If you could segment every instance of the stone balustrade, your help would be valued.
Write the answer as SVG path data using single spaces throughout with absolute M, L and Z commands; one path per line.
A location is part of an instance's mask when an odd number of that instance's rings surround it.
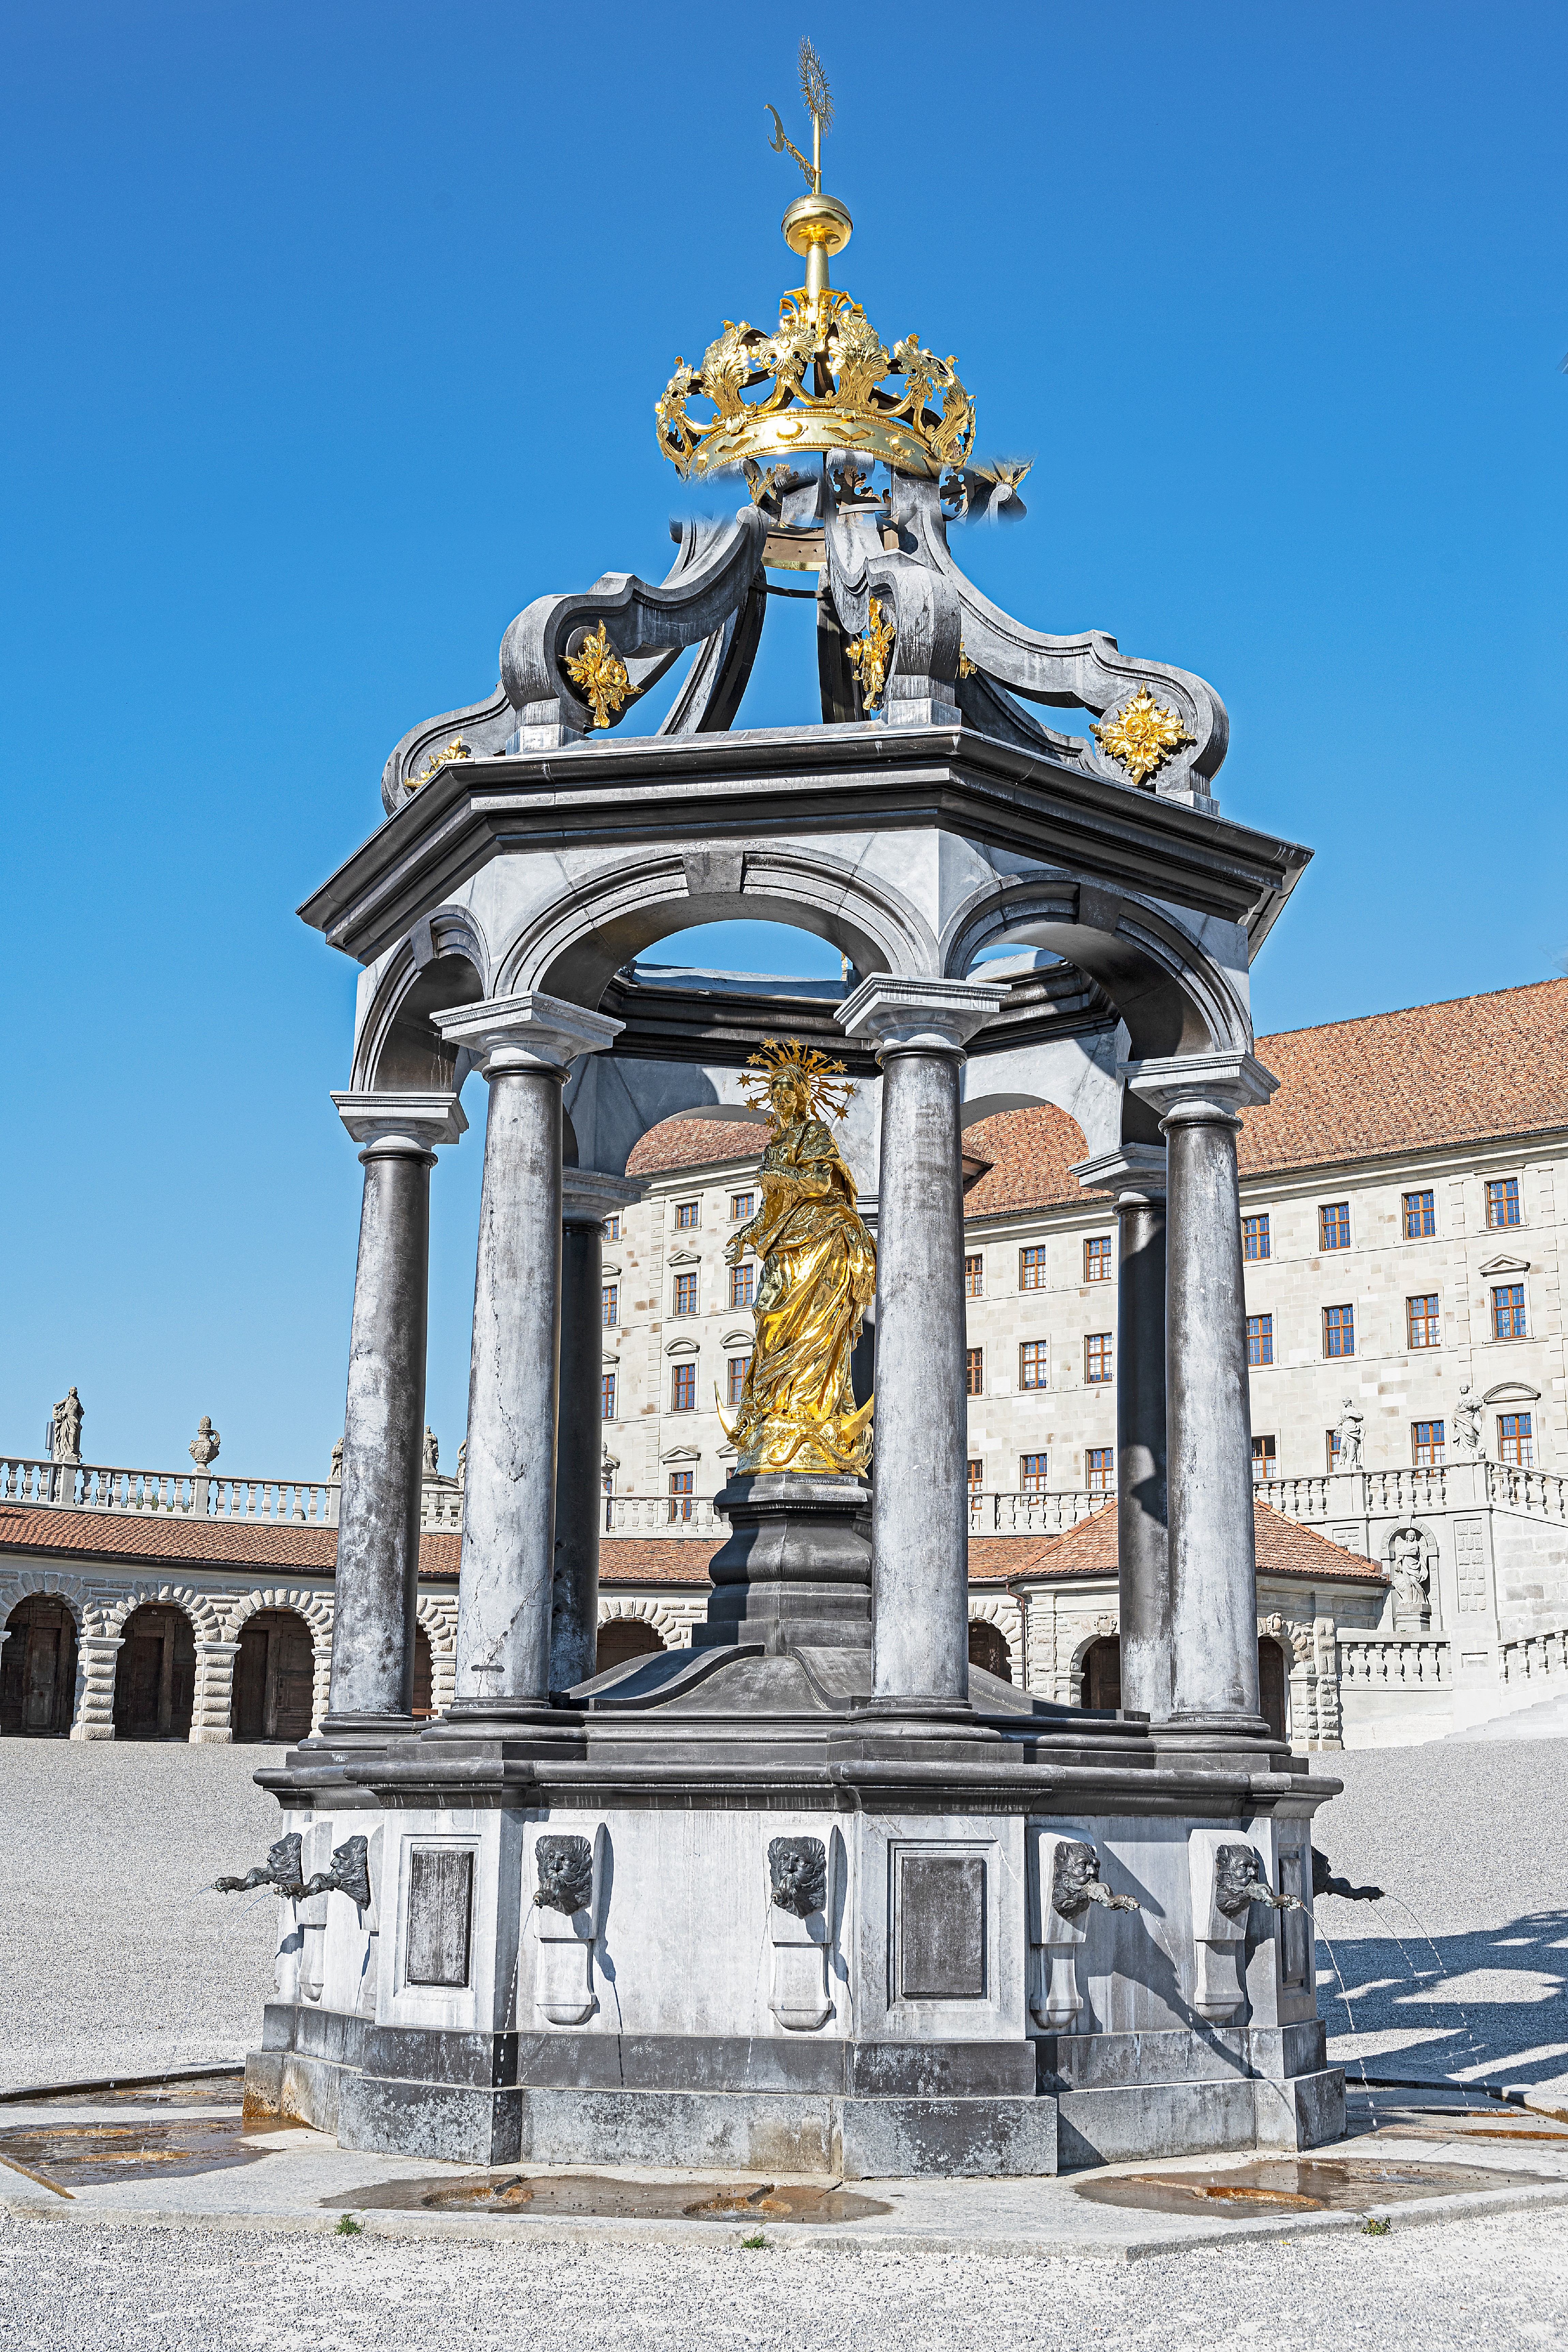
M 113 1513 L 321 1526 L 337 1525 L 339 1490 L 336 1482 L 234 1477 L 209 1472 L 167 1472 L 56 1462 L 28 1457 L 0 1457 L 0 1501 L 37 1507 L 69 1508 Z
M 1112 1505 L 1118 1499 L 1113 1492 L 1068 1490 L 1039 1493 L 974 1491 L 969 1496 L 969 1532 L 971 1536 L 1052 1535 L 1062 1533 Z
M 714 1538 L 723 1533 L 727 1523 L 720 1518 L 710 1497 L 653 1496 L 643 1496 L 613 1495 L 605 1496 L 604 1533 L 612 1536 L 658 1535 Z
M 1542 1695 L 1554 1697 L 1563 1690 L 1568 1673 L 1568 1629 L 1560 1628 L 1504 1641 L 1500 1647 L 1500 1668 L 1502 1681 L 1510 1685 L 1536 1681 L 1549 1682 L 1552 1687 Z
M 1348 1633 L 1342 1629 L 1339 1643 L 1342 1689 L 1433 1689 L 1452 1687 L 1451 1647 L 1447 1635 L 1413 1633 Z

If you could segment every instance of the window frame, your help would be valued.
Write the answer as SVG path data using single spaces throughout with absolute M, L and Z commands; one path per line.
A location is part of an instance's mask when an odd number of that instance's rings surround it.
M 1246 1336 L 1248 1369 L 1268 1368 L 1274 1365 L 1274 1318 L 1272 1310 L 1246 1316 Z
M 1352 1247 L 1350 1200 L 1328 1202 L 1319 1202 L 1318 1207 L 1319 1229 L 1319 1255 L 1337 1255 Z M 1331 1218 L 1334 1220 L 1336 1232 L 1342 1227 L 1343 1239 L 1329 1239 Z
M 966 1297 L 985 1297 L 984 1283 L 984 1254 L 983 1250 L 975 1253 L 965 1253 L 963 1259 L 964 1288 Z
M 1047 1288 L 1047 1246 L 1044 1243 L 1019 1246 L 1019 1292 L 1041 1290 Z
M 1499 1462 L 1510 1466 L 1528 1469 L 1535 1467 L 1532 1409 L 1510 1413 L 1500 1412 L 1497 1416 Z M 1508 1423 L 1515 1423 L 1511 1435 L 1505 1433 Z M 1507 1450 L 1511 1443 L 1515 1450 L 1511 1454 Z
M 730 1268 L 730 1292 L 729 1306 L 731 1310 L 745 1310 L 754 1307 L 756 1283 L 756 1262 L 752 1260 L 745 1260 Z M 738 1296 L 738 1290 L 742 1284 L 745 1288 L 745 1297 Z
M 984 1490 L 984 1457 L 966 1457 L 965 1473 L 966 1495 L 971 1497 Z
M 1490 1286 L 1491 1316 L 1490 1339 L 1496 1342 L 1510 1342 L 1527 1339 L 1531 1336 L 1529 1326 L 1527 1286 L 1522 1279 L 1513 1283 L 1498 1283 Z M 1505 1329 L 1499 1328 L 1502 1318 L 1516 1318 L 1516 1328 Z M 1507 1307 L 1500 1306 L 1500 1301 L 1506 1296 L 1511 1301 Z M 1516 1298 L 1517 1306 L 1511 1303 Z
M 1274 1433 L 1254 1434 L 1251 1441 L 1252 1476 L 1254 1484 L 1264 1483 L 1278 1475 L 1278 1447 L 1277 1437 Z
M 1352 1360 L 1355 1356 L 1354 1302 L 1326 1306 L 1321 1309 L 1323 1360 L 1327 1361 L 1341 1361 Z M 1350 1346 L 1331 1349 L 1330 1342 L 1331 1327 L 1330 1318 L 1335 1316 L 1348 1318 Z M 1342 1324 L 1340 1335 L 1342 1339 L 1345 1327 Z
M 675 1230 L 679 1233 L 700 1230 L 700 1196 L 691 1199 L 677 1202 L 675 1205 Z
M 1085 1475 L 1087 1490 L 1092 1493 L 1112 1493 L 1116 1491 L 1115 1447 L 1085 1448 Z
M 694 1474 L 691 1470 L 668 1473 L 669 1522 L 689 1521 L 695 1515 Z
M 1508 1231 L 1520 1229 L 1523 1222 L 1520 1176 L 1513 1175 L 1482 1181 L 1486 1231 Z M 1494 1193 L 1504 1195 L 1502 1204 L 1505 1209 L 1511 1207 L 1514 1214 L 1493 1218 Z
M 1049 1388 L 1049 1339 L 1042 1339 L 1019 1342 L 1019 1392 L 1036 1393 Z M 1028 1378 L 1026 1370 L 1026 1360 L 1032 1353 L 1037 1359 L 1036 1368 L 1043 1375 L 1036 1379 Z
M 600 1422 L 613 1422 L 616 1416 L 617 1376 L 616 1369 L 601 1369 Z
M 1413 1468 L 1440 1467 L 1446 1465 L 1446 1419 L 1442 1418 L 1414 1419 L 1410 1425 Z M 1424 1431 L 1429 1433 L 1424 1442 L 1417 1433 Z
M 1100 1386 L 1112 1384 L 1114 1380 L 1114 1335 L 1111 1331 L 1084 1335 L 1084 1386 Z M 1100 1367 L 1097 1371 L 1094 1368 L 1097 1352 Z
M 730 1216 L 731 1223 L 742 1223 L 748 1222 L 755 1213 L 755 1190 L 731 1194 L 730 1202 Z
M 1244 1263 L 1260 1263 L 1271 1260 L 1271 1212 L 1261 1212 L 1243 1215 L 1242 1222 Z M 1260 1246 L 1251 1245 L 1260 1243 Z
M 609 1214 L 603 1221 L 601 1230 L 603 1240 L 618 1243 L 622 1237 L 622 1224 L 621 1213 L 616 1212 Z
M 1406 1352 L 1426 1352 L 1442 1346 L 1440 1293 L 1424 1293 L 1406 1297 Z M 1423 1326 L 1435 1336 L 1418 1337 L 1417 1332 Z
M 699 1297 L 699 1274 L 697 1268 L 676 1271 L 674 1277 L 674 1303 L 672 1308 L 672 1318 L 684 1319 L 696 1317 L 700 1313 Z M 683 1296 L 689 1297 L 689 1304 L 682 1304 Z
M 741 1402 L 745 1381 L 753 1360 L 754 1349 L 741 1353 L 726 1353 L 726 1402 L 729 1407 L 736 1407 Z M 742 1368 L 740 1380 L 735 1379 L 737 1367 Z
M 1112 1250 L 1112 1235 L 1085 1237 L 1084 1245 L 1084 1279 L 1086 1283 L 1109 1281 L 1114 1277 L 1114 1263 Z M 1097 1270 L 1093 1262 L 1094 1257 L 1103 1257 L 1103 1269 Z
M 670 1412 L 696 1412 L 698 1360 L 694 1358 L 674 1363 L 671 1367 Z M 681 1402 L 681 1389 L 689 1381 L 690 1391 L 689 1401 Z
M 981 1346 L 965 1348 L 965 1397 L 984 1395 L 984 1347 Z
M 619 1280 L 602 1283 L 601 1313 L 601 1328 L 607 1329 L 618 1328 Z
M 1436 1190 L 1433 1186 L 1402 1193 L 1401 1218 L 1402 1237 L 1407 1241 L 1435 1238 L 1436 1230 Z M 1415 1213 L 1418 1221 L 1417 1231 L 1411 1231 L 1412 1202 L 1427 1204 L 1423 1208 L 1418 1206 Z
M 1022 1454 L 1019 1458 L 1019 1492 L 1025 1495 L 1045 1494 L 1047 1490 L 1048 1470 L 1048 1452 L 1037 1452 Z M 1030 1464 L 1039 1464 L 1037 1471 L 1030 1468 Z

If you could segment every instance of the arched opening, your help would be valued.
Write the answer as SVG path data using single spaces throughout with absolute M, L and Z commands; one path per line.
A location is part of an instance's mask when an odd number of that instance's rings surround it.
M 309 1737 L 311 1724 L 314 1664 L 313 1643 L 310 1625 L 293 1610 L 258 1611 L 242 1626 L 234 1675 L 233 1737 L 237 1741 L 290 1742 Z
M 0 1653 L 0 1735 L 65 1737 L 70 1732 L 75 1701 L 77 1640 L 74 1619 L 64 1602 L 48 1595 L 33 1595 L 18 1603 L 5 1622 L 6 1640 Z
M 412 1711 L 416 1720 L 427 1720 L 435 1715 L 433 1690 L 433 1653 L 429 1635 L 423 1626 L 416 1626 L 415 1633 L 415 1652 L 413 1683 Z
M 173 1605 L 151 1604 L 134 1610 L 121 1627 L 122 1646 L 116 1658 L 113 1717 L 116 1737 L 122 1739 L 187 1739 L 193 1715 L 195 1660 L 194 1629 L 184 1611 Z
M 601 1674 L 633 1658 L 663 1652 L 667 1646 L 655 1628 L 645 1620 L 638 1618 L 621 1618 L 608 1621 L 598 1628 L 596 1647 L 595 1674 Z
M 989 1622 L 975 1620 L 969 1624 L 969 1664 L 1005 1682 L 1012 1682 L 1011 1660 L 1008 1644 L 998 1627 Z
M 1280 1644 L 1270 1636 L 1260 1636 L 1258 1646 L 1259 1709 L 1275 1738 L 1283 1740 L 1288 1737 L 1287 1672 L 1285 1657 Z
M 1084 1655 L 1081 1665 L 1080 1704 L 1088 1709 L 1118 1711 L 1121 1704 L 1120 1639 L 1115 1635 L 1099 1638 L 1091 1643 Z

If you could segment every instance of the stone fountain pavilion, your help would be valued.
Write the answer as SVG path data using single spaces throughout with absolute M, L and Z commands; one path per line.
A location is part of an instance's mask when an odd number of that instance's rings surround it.
M 505 632 L 497 692 L 405 734 L 383 776 L 385 820 L 303 907 L 304 919 L 362 966 L 349 1088 L 333 1098 L 365 1168 L 348 1380 L 330 1715 L 263 1780 L 285 1817 L 264 1874 L 281 1896 L 278 1994 L 247 2068 L 247 2109 L 304 2117 L 351 2147 L 489 2164 L 731 2166 L 852 2176 L 1048 2173 L 1064 2165 L 1332 2140 L 1343 2105 L 1316 2006 L 1311 1908 L 1311 1813 L 1335 1788 L 1273 1739 L 1258 1708 L 1254 1537 L 1237 1156 L 1239 1115 L 1274 1083 L 1253 1057 L 1247 972 L 1308 853 L 1222 815 L 1213 790 L 1228 731 L 1219 697 L 1194 674 L 1124 655 L 1107 635 L 1043 635 L 988 603 L 951 552 L 957 525 L 1022 513 L 1018 470 L 973 462 L 974 408 L 953 367 L 910 337 L 890 350 L 827 273 L 850 218 L 802 157 L 808 185 L 784 219 L 806 281 L 784 297 L 777 333 L 731 326 L 658 404 L 660 446 L 729 511 L 682 525 L 663 582 L 622 573 L 529 604 Z M 858 1088 L 839 1133 L 879 1252 L 855 1393 L 875 1397 L 873 1474 L 736 1471 L 707 1621 L 691 1647 L 595 1673 L 602 1221 L 638 1192 L 626 1168 L 640 1136 L 669 1115 L 743 1116 L 750 1057 L 779 1037 L 840 1055 Z M 1042 1703 L 967 1661 L 963 1128 L 998 1108 L 1063 1106 L 1089 1139 L 1083 1182 L 1114 1193 L 1121 1233 L 1116 1405 L 1124 1709 L 1105 1715 Z M 411 1717 L 431 1170 L 467 1128 L 458 1093 L 475 1069 L 489 1090 L 474 1307 L 455 1704 L 424 1727 Z M 845 984 L 684 981 L 636 961 L 667 934 L 732 917 L 801 926 L 842 951 Z M 772 598 L 815 599 L 821 723 L 761 731 L 733 725 Z M 637 707 L 685 655 L 685 674 L 654 731 L 634 732 Z M 1093 715 L 1082 736 L 1045 726 L 1041 705 Z

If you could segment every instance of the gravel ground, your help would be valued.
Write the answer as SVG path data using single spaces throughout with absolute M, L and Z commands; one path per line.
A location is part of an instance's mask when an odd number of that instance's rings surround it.
M 211 1894 L 212 1878 L 260 1863 L 280 1823 L 276 1801 L 253 1786 L 251 1774 L 284 1752 L 258 1747 L 11 1739 L 0 1740 L 0 1818 L 5 1824 L 5 1901 L 0 1906 L 0 2088 L 156 2072 L 162 2066 L 241 2058 L 257 2036 L 263 2003 L 272 1991 L 276 1911 L 272 1899 Z
M 1568 2110 L 1568 1845 L 1562 1830 L 1568 1803 L 1568 1742 L 1547 1740 L 1440 1743 L 1314 1758 L 1313 1767 L 1344 1780 L 1345 1791 L 1318 1814 L 1314 1837 L 1342 1876 L 1383 1886 L 1387 1899 L 1374 1906 L 1326 1896 L 1317 1905 L 1321 1998 L 1334 2060 L 1352 2065 L 1364 2054 L 1371 2073 L 1426 2078 L 1437 2074 L 1522 2087 L 1533 2103 Z
M 317 2351 L 486 2352 L 503 2347 L 542 2352 L 700 2347 L 750 2352 L 810 2346 L 813 2351 L 1017 2347 L 1258 2347 L 1279 2352 L 1470 2352 L 1478 2346 L 1568 2346 L 1568 2232 L 1556 2214 L 1392 2229 L 1385 2238 L 1347 2232 L 1202 2251 L 1131 2263 L 788 2250 L 505 2246 L 84 2228 L 0 2221 L 0 2333 L 11 2352 L 79 2352 L 81 2345 L 112 2342 L 120 2352 L 270 2352 L 311 2344 Z

